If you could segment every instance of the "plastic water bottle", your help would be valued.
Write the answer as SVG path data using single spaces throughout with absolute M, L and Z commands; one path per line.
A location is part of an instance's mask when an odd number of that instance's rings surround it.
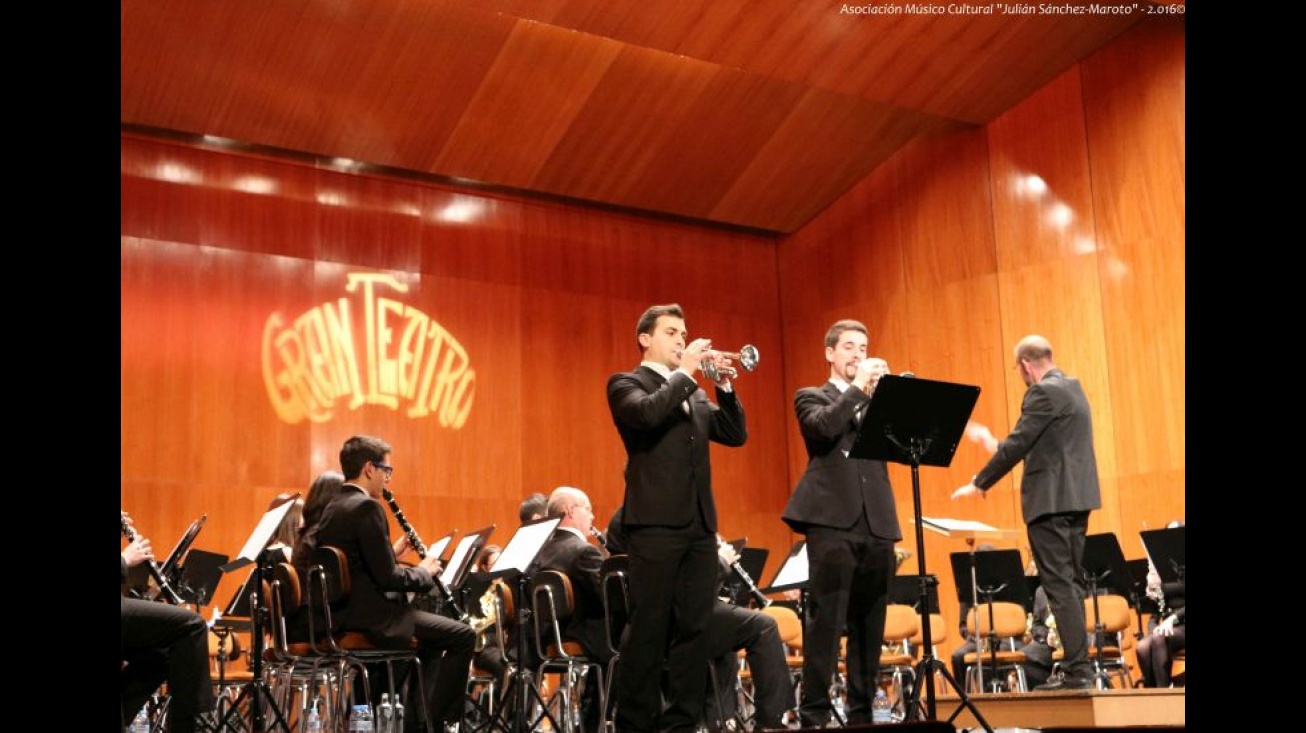
M 349 719 L 348 730 L 351 733 L 374 733 L 371 705 L 363 704 L 360 705 L 354 705 Z
M 402 733 L 404 729 L 404 706 L 400 700 L 397 693 L 393 702 L 394 714 L 394 723 L 392 733 Z
M 323 724 L 318 707 L 318 700 L 314 699 L 306 720 L 305 729 L 306 733 L 322 733 L 323 729 Z
M 876 725 L 887 725 L 892 723 L 892 705 L 883 689 L 878 689 L 872 704 L 872 722 Z
M 394 711 L 388 693 L 383 693 L 377 711 L 377 728 L 376 733 L 394 733 Z
M 150 729 L 150 721 L 147 712 L 148 703 L 140 709 L 133 720 L 129 728 L 130 733 L 149 733 Z

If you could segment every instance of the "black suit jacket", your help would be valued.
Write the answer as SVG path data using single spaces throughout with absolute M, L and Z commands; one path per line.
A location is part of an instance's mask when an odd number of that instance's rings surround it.
M 1021 486 L 1022 515 L 1027 524 L 1047 514 L 1093 510 L 1101 507 L 1099 483 L 1093 442 L 1091 412 L 1086 396 L 1079 382 L 1054 369 L 1046 373 L 1043 379 L 1029 387 L 1023 399 L 1021 415 L 1012 431 L 999 445 L 995 453 L 974 478 L 974 486 L 986 490 L 1003 477 L 1022 459 L 1025 463 Z
M 809 458 L 809 463 L 781 517 L 796 531 L 804 534 L 810 525 L 849 530 L 864 511 L 872 535 L 895 542 L 903 538 L 885 462 L 877 460 L 855 459 L 847 457 L 857 433 L 856 410 L 871 400 L 861 389 L 850 387 L 842 393 L 828 380 L 823 386 L 799 389 L 795 396 L 795 410 Z
M 599 549 L 570 531 L 558 528 L 538 552 L 533 568 L 561 571 L 570 578 L 577 607 L 563 632 L 564 638 L 580 642 L 588 655 L 606 664 L 611 655 L 607 644 L 599 569 L 602 563 L 602 555 Z
M 423 568 L 399 566 L 396 562 L 389 536 L 385 510 L 381 503 L 349 484 L 324 510 L 316 526 L 306 528 L 295 549 L 293 560 L 303 582 L 307 583 L 309 562 L 313 548 L 330 545 L 340 548 L 347 557 L 352 591 L 344 608 L 332 609 L 336 629 L 364 631 L 374 643 L 390 646 L 407 643 L 414 634 L 413 611 L 402 598 L 388 598 L 385 591 L 431 591 L 434 587 L 434 578 Z
M 744 413 L 736 393 L 716 389 L 718 404 L 713 404 L 691 376 L 675 371 L 668 380 L 643 365 L 632 372 L 614 374 L 608 379 L 607 390 L 610 410 L 628 455 L 625 471 L 624 523 L 627 528 L 646 526 L 687 527 L 700 512 L 710 532 L 717 529 L 709 456 L 709 440 L 735 447 L 743 445 L 747 437 Z M 688 399 L 691 409 L 688 415 L 680 405 Z

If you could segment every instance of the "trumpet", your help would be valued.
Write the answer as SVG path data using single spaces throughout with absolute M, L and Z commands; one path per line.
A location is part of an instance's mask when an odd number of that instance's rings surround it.
M 730 366 L 718 366 L 715 360 L 719 358 L 737 361 L 744 370 L 751 372 L 755 370 L 760 359 L 759 350 L 753 345 L 749 344 L 740 348 L 739 352 L 724 352 L 713 350 L 705 351 L 700 367 L 705 377 L 715 382 L 722 376 L 734 378 L 738 376 L 738 370 Z

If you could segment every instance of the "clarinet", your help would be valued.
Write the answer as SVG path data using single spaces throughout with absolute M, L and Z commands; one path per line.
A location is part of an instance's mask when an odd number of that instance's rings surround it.
M 753 580 L 742 566 L 738 559 L 737 559 L 730 564 L 731 570 L 746 586 L 751 595 L 761 608 L 767 608 L 772 602 L 756 585 Z M 718 533 L 717 535 L 719 546 L 724 545 L 725 542 Z
M 175 605 L 182 605 L 186 602 L 167 582 L 159 567 L 152 558 L 146 560 L 150 574 L 155 581 L 159 589 L 166 597 L 168 601 Z M 121 532 L 129 542 L 136 541 L 137 534 L 124 516 L 121 520 Z
M 423 560 L 427 555 L 427 548 L 406 518 L 396 502 L 393 492 L 388 488 L 382 488 L 382 494 L 407 538 L 410 545 Z M 443 600 L 460 622 L 467 623 L 470 616 L 458 606 L 450 589 L 436 573 L 432 573 L 433 580 Z
M 610 551 L 608 550 L 607 541 L 601 532 L 595 528 L 591 526 L 590 533 L 596 540 L 602 552 L 605 557 L 610 556 Z

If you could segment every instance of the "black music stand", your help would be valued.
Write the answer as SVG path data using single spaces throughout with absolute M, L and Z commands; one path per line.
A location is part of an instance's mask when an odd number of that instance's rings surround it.
M 907 464 L 911 469 L 921 606 L 928 606 L 928 582 L 931 577 L 927 572 L 922 518 L 919 465 L 949 466 L 980 393 L 980 387 L 911 377 L 887 375 L 880 379 L 867 407 L 848 457 Z M 950 724 L 965 707 L 989 733 L 993 731 L 942 661 L 934 658 L 930 616 L 922 615 L 923 655 L 916 671 L 916 679 L 925 681 L 927 719 L 937 720 L 933 673 L 938 670 L 956 689 L 962 702 L 948 720 Z M 919 713 L 919 684 L 915 684 L 908 699 L 907 720 L 912 722 Z
M 1143 614 L 1149 614 L 1155 616 L 1160 613 L 1160 607 L 1157 601 L 1147 595 L 1147 591 L 1149 568 L 1149 562 L 1147 558 L 1126 560 L 1126 565 L 1130 576 L 1131 584 L 1130 596 L 1132 605 L 1136 608 L 1138 620 L 1138 629 L 1134 638 L 1141 640 L 1146 634 L 1143 623 Z
M 1129 598 L 1132 583 L 1121 547 L 1114 533 L 1100 533 L 1086 536 L 1083 557 L 1083 570 L 1087 596 L 1092 599 L 1095 624 L 1093 646 L 1096 650 L 1097 662 L 1094 680 L 1102 689 L 1109 688 L 1109 678 L 1102 666 L 1104 626 L 1100 620 L 1099 591 L 1104 590 Z
M 497 723 L 502 722 L 509 708 L 514 709 L 509 733 L 531 733 L 547 717 L 554 731 L 563 730 L 560 722 L 553 717 L 534 680 L 534 674 L 529 665 L 528 625 L 531 621 L 531 610 L 528 603 L 530 575 L 535 557 L 561 521 L 560 517 L 537 520 L 521 525 L 510 539 L 486 575 L 492 579 L 502 578 L 506 584 L 515 580 L 516 638 L 517 658 L 504 660 L 508 663 L 507 680 L 495 714 L 482 726 L 474 729 L 474 733 L 495 728 Z M 533 720 L 528 720 L 531 697 L 540 705 L 541 715 Z
M 207 606 L 222 577 L 221 567 L 228 562 L 229 557 L 224 554 L 211 552 L 197 548 L 188 552 L 180 569 L 179 590 L 198 606 Z
M 1185 569 L 1185 526 L 1154 530 L 1145 530 L 1140 533 L 1144 546 L 1163 583 L 1184 583 Z
M 957 552 L 949 555 L 960 602 L 972 605 L 975 621 L 970 633 L 975 634 L 977 662 L 981 653 L 978 641 L 980 608 L 976 599 L 982 598 L 989 607 L 990 631 L 989 647 L 990 659 L 989 667 L 996 672 L 997 642 L 992 633 L 993 619 L 992 603 L 999 601 L 1020 604 L 1028 613 L 1032 608 L 1032 597 L 1023 568 L 1019 550 L 1010 549 L 973 552 Z M 983 689 L 983 672 L 979 676 L 979 686 Z M 976 667 L 983 670 L 982 662 Z
M 805 540 L 799 540 L 794 544 L 785 560 L 777 571 L 769 586 L 761 589 L 762 593 L 767 595 L 788 590 L 797 589 L 801 592 L 796 610 L 801 623 L 805 624 L 805 611 L 807 607 L 809 571 L 809 567 Z
M 252 679 L 243 685 L 240 693 L 218 722 L 217 730 L 221 731 L 233 724 L 229 719 L 240 712 L 241 702 L 247 698 L 250 712 L 250 725 L 248 729 L 251 733 L 264 733 L 267 729 L 264 717 L 264 704 L 271 710 L 283 733 L 292 733 L 286 717 L 279 708 L 263 676 L 263 654 L 264 650 L 263 615 L 268 611 L 262 589 L 264 580 L 270 580 L 274 561 L 271 553 L 266 548 L 282 522 L 300 496 L 296 493 L 277 504 L 263 515 L 239 554 L 236 560 L 221 567 L 222 572 L 229 572 L 254 564 L 251 583 L 253 587 L 249 597 L 251 629 L 251 659 Z M 284 558 L 278 551 L 275 556 Z
M 888 603 L 912 606 L 920 615 L 940 613 L 937 577 L 932 575 L 924 580 L 924 584 L 927 588 L 926 605 L 922 611 L 922 599 L 920 593 L 922 582 L 921 576 L 916 575 L 896 575 L 890 579 L 889 588 Z
M 440 578 L 451 591 L 457 594 L 464 610 L 469 609 L 469 599 L 479 599 L 488 587 L 489 579 L 483 579 L 478 574 L 469 572 L 475 559 L 479 554 L 496 528 L 494 523 L 487 527 L 467 533 L 457 543 L 449 560 L 441 571 Z

